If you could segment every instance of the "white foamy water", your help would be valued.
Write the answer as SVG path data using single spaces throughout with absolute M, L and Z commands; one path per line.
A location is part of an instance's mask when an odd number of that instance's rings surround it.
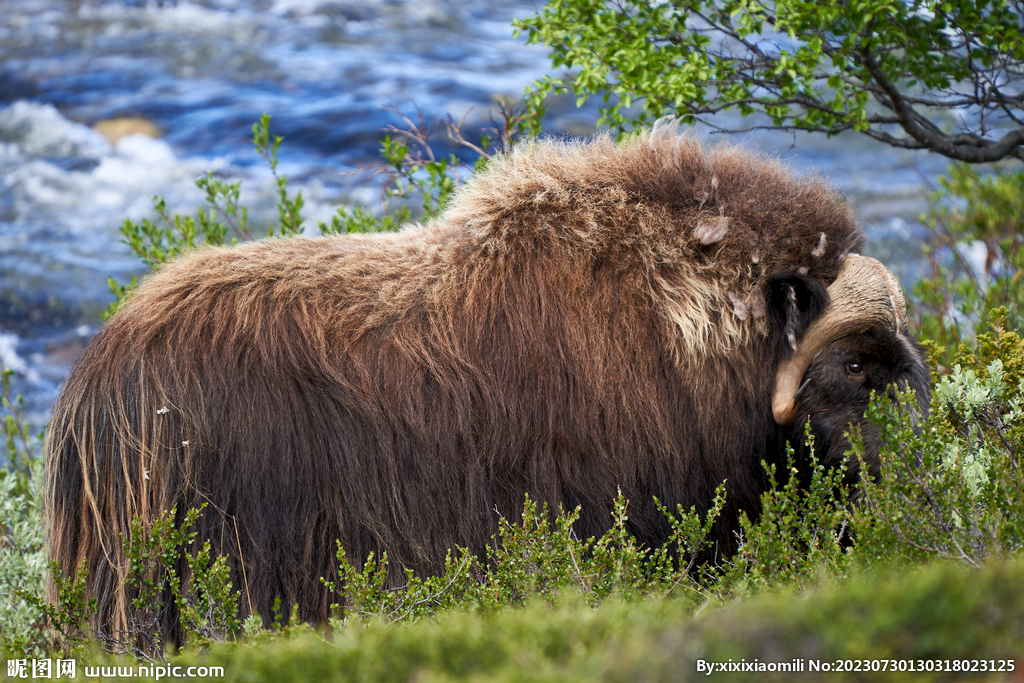
M 152 215 L 150 195 L 163 192 L 172 206 L 194 206 L 203 200 L 193 180 L 207 169 L 224 170 L 225 164 L 219 159 L 179 158 L 166 142 L 137 135 L 123 138 L 114 146 L 85 125 L 68 120 L 51 105 L 20 100 L 0 110 L 0 192 L 0 289 L 17 298 L 26 311 L 43 317 L 54 316 L 53 323 L 81 322 L 81 316 L 95 315 L 95 309 L 107 300 L 105 273 L 122 277 L 140 270 L 138 261 L 121 242 L 117 227 L 125 218 L 139 219 Z
M 0 364 L 7 368 L 12 370 L 17 373 L 22 373 L 32 379 L 30 370 L 24 360 L 17 354 L 17 347 L 19 339 L 16 334 L 4 332 L 0 332 Z

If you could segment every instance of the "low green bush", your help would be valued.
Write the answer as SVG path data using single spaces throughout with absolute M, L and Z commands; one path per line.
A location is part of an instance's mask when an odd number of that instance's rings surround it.
M 951 559 L 978 568 L 991 558 L 1016 556 L 1024 546 L 1024 480 L 1021 469 L 1024 448 L 1024 341 L 1018 333 L 1005 328 L 1007 309 L 996 309 L 990 312 L 994 331 L 979 335 L 973 352 L 962 346 L 955 357 L 953 372 L 941 378 L 934 389 L 930 416 L 920 421 L 912 411 L 899 410 L 896 405 L 910 401 L 910 396 L 895 402 L 883 397 L 873 403 L 867 416 L 879 426 L 882 439 L 880 479 L 861 483 L 863 501 L 853 522 L 858 534 L 858 551 L 867 561 L 918 562 L 933 558 Z M 863 447 L 858 443 L 853 451 L 863 458 Z
M 0 467 L 0 655 L 11 653 L 41 654 L 45 649 L 41 623 L 42 614 L 37 603 L 45 597 L 47 570 L 44 544 L 45 530 L 43 522 L 43 481 L 42 464 L 36 454 L 43 435 L 32 436 L 24 418 L 21 397 L 12 396 L 10 381 L 13 371 L 1 366 L 2 394 L 0 398 L 0 414 L 5 446 L 0 460 L 6 460 L 6 467 Z
M 976 680 L 1008 679 L 1006 661 L 1018 656 L 1024 637 L 1024 562 L 994 563 L 979 571 L 947 563 L 890 575 L 867 575 L 800 594 L 788 590 L 732 604 L 694 617 L 688 601 L 611 599 L 594 608 L 585 597 L 569 589 L 559 593 L 555 606 L 536 598 L 520 609 L 486 613 L 452 610 L 430 621 L 402 624 L 373 621 L 353 625 L 328 637 L 308 631 L 257 649 L 226 645 L 213 646 L 204 656 L 189 652 L 171 661 L 175 665 L 223 666 L 228 681 L 526 681 L 707 681 L 707 672 L 698 670 L 698 661 L 752 666 L 756 670 L 712 674 L 711 680 L 822 680 L 822 675 L 767 671 L 768 665 L 800 663 L 806 672 L 813 660 L 833 668 L 841 661 L 860 671 L 828 674 L 828 680 L 908 680 L 907 667 L 927 669 L 912 680 L 961 680 L 963 660 L 983 662 L 986 670 L 1002 668 L 1004 674 L 971 674 Z M 1024 666 L 1018 658 L 1010 667 Z

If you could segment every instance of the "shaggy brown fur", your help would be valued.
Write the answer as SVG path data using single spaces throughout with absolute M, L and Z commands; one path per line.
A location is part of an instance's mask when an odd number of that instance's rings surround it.
M 231 560 L 244 611 L 270 615 L 275 597 L 298 605 L 300 619 L 322 621 L 333 599 L 319 577 L 336 578 L 335 538 L 353 559 L 385 551 L 397 567 L 437 573 L 447 550 L 457 545 L 482 553 L 497 528 L 495 511 L 515 518 L 527 492 L 536 500 L 583 509 L 576 530 L 582 538 L 606 530 L 617 487 L 630 499 L 629 529 L 645 544 L 663 542 L 668 528 L 651 498 L 706 510 L 717 484 L 728 479 L 731 505 L 718 538 L 728 551 L 737 509 L 755 510 L 763 481 L 760 461 L 775 457 L 788 433 L 773 424 L 770 399 L 780 347 L 765 316 L 765 284 L 774 273 L 795 274 L 825 286 L 834 280 L 844 254 L 860 249 L 863 236 L 834 192 L 813 179 L 796 179 L 776 163 L 724 145 L 710 151 L 668 126 L 627 143 L 530 143 L 491 165 L 463 187 L 440 220 L 394 234 L 263 241 L 226 249 L 202 249 L 162 268 L 98 334 L 70 375 L 54 410 L 47 455 L 50 554 L 69 572 L 84 557 L 100 609 L 93 626 L 105 632 L 129 627 L 133 619 L 122 540 L 134 514 L 147 523 L 163 510 L 209 504 L 198 531 Z M 163 617 L 166 633 L 177 634 L 173 604 Z

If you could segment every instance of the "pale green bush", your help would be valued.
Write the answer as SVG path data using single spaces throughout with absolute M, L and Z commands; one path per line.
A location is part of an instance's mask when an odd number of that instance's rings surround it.
M 3 451 L 7 466 L 0 468 L 0 654 L 40 653 L 32 644 L 38 637 L 40 610 L 27 597 L 41 599 L 45 596 L 47 574 L 44 540 L 42 463 L 38 455 L 42 436 L 32 437 L 24 420 L 21 397 L 12 397 L 10 384 L 12 370 L 4 368 L 2 373 L 3 393 L 0 401 L 5 447 Z

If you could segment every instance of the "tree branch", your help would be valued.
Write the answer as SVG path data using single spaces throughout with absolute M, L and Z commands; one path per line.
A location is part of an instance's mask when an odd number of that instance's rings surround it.
M 862 62 L 874 80 L 886 94 L 893 110 L 899 118 L 902 127 L 920 146 L 957 160 L 973 163 L 994 162 L 1009 155 L 1024 159 L 1024 152 L 1020 148 L 1024 143 L 1024 129 L 1012 130 L 996 143 L 973 135 L 952 137 L 928 129 L 921 125 L 922 116 L 904 99 L 901 92 L 888 78 L 866 47 L 861 49 Z M 905 144 L 897 144 L 896 139 L 886 135 L 878 138 L 896 146 L 915 148 Z

